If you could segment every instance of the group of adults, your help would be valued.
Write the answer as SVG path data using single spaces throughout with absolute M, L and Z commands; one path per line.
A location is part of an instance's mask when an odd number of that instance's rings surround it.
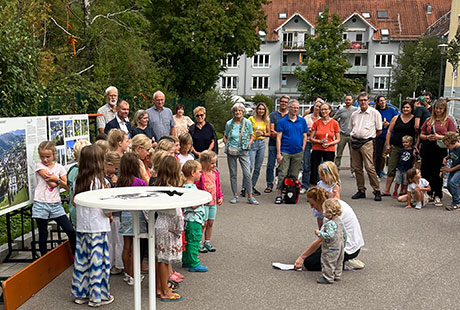
M 185 115 L 185 108 L 183 104 L 176 105 L 174 116 L 170 108 L 164 107 L 165 101 L 165 97 L 164 93 L 160 91 L 156 91 L 153 96 L 153 101 L 154 105 L 146 110 L 139 110 L 135 112 L 132 123 L 128 117 L 130 111 L 128 102 L 124 100 L 119 100 L 117 87 L 111 86 L 106 89 L 105 94 L 106 103 L 102 107 L 98 109 L 97 125 L 98 133 L 103 133 L 107 134 L 111 129 L 120 129 L 128 134 L 132 138 L 138 134 L 142 134 L 150 138 L 154 144 L 165 136 L 179 136 L 188 132 L 192 137 L 193 141 L 192 152 L 197 158 L 203 150 L 213 150 L 217 153 L 218 144 L 216 131 L 212 125 L 206 121 L 206 109 L 201 106 L 196 107 L 193 111 L 195 122 L 189 117 Z

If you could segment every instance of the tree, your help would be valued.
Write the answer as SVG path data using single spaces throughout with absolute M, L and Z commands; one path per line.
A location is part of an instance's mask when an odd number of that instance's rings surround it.
M 352 80 L 345 77 L 344 74 L 351 65 L 348 61 L 348 56 L 344 52 L 349 45 L 349 42 L 343 40 L 343 32 L 345 28 L 337 14 L 330 15 L 327 8 L 317 17 L 315 29 L 315 35 L 310 35 L 305 38 L 305 49 L 306 53 L 303 62 L 307 67 L 302 70 L 299 66 L 295 71 L 295 75 L 299 81 L 298 88 L 302 95 L 303 99 L 310 101 L 319 95 L 327 99 L 327 101 L 339 101 L 346 93 L 359 91 L 357 84 Z
M 433 38 L 421 36 L 416 42 L 408 42 L 403 45 L 402 54 L 398 57 L 393 69 L 390 98 L 391 97 L 393 103 L 399 103 L 399 97 L 403 98 L 410 97 L 425 90 L 429 91 L 435 96 L 439 96 L 438 91 L 439 80 L 441 61 L 441 53 L 438 44 L 440 43 L 437 38 Z
M 268 4 L 267 0 L 174 0 L 151 0 L 146 4 L 145 15 L 151 22 L 151 48 L 154 56 L 169 73 L 168 83 L 179 96 L 184 98 L 201 96 L 214 87 L 222 69 L 221 62 L 228 54 L 238 56 L 245 53 L 250 57 L 258 50 L 261 42 L 257 31 L 266 29 L 265 15 L 261 5 Z

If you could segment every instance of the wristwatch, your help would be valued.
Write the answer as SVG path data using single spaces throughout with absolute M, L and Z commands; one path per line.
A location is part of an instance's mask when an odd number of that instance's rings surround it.
M 61 179 L 58 179 L 56 182 L 57 185 L 59 186 L 61 182 Z

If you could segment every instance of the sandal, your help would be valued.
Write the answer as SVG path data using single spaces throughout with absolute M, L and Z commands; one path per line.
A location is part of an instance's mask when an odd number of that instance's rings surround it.
M 275 199 L 275 204 L 282 204 L 282 197 L 281 196 L 277 196 Z
M 180 278 L 181 279 L 185 278 L 184 277 L 183 275 L 178 272 L 174 272 L 173 274 L 174 274 Z
M 266 187 L 264 191 L 264 193 L 271 193 L 273 189 L 271 188 L 273 187 Z
M 175 281 L 169 280 L 168 281 L 168 288 L 172 290 L 177 290 L 177 289 L 179 285 L 179 283 Z
M 182 281 L 182 279 L 180 277 L 173 273 L 169 278 L 170 281 L 173 281 L 177 283 L 181 283 Z
M 160 301 L 165 302 L 171 302 L 180 301 L 184 298 L 183 297 L 176 293 L 174 293 L 173 296 L 172 296 L 168 298 L 160 298 Z

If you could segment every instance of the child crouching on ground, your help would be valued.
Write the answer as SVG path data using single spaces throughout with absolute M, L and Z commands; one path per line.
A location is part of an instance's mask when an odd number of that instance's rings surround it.
M 328 220 L 322 226 L 321 230 L 315 230 L 315 235 L 322 239 L 321 257 L 322 273 L 323 276 L 316 281 L 320 284 L 331 284 L 335 281 L 341 281 L 344 256 L 344 247 L 346 239 L 346 231 L 340 217 L 342 213 L 341 207 L 337 199 L 329 198 L 323 204 L 323 214 Z
M 444 166 L 449 158 L 452 162 L 450 168 L 446 167 L 441 168 L 441 172 L 445 173 L 449 173 L 447 184 L 447 188 L 452 197 L 452 203 L 450 206 L 446 206 L 446 210 L 451 211 L 455 210 L 460 209 L 460 192 L 459 188 L 460 182 L 460 144 L 458 141 L 458 135 L 454 132 L 448 132 L 442 139 L 443 142 L 449 150 L 449 154 L 444 160 Z
M 204 223 L 205 215 L 205 210 L 203 205 L 200 205 L 184 209 L 186 225 L 185 226 L 185 237 L 186 243 L 182 261 L 184 268 L 188 268 L 189 272 L 204 272 L 208 271 L 208 267 L 201 265 L 198 256 L 202 234 L 201 228 Z M 185 162 L 182 171 L 186 179 L 184 186 L 186 188 L 198 189 L 194 183 L 200 180 L 202 170 L 201 165 L 198 161 L 190 160 Z
M 407 178 L 409 185 L 407 190 L 407 194 L 398 197 L 398 202 L 407 202 L 406 208 L 411 208 L 413 199 L 415 202 L 415 208 L 419 210 L 425 205 L 428 200 L 427 192 L 431 190 L 429 183 L 426 179 L 422 178 L 420 170 L 414 167 L 407 171 Z

